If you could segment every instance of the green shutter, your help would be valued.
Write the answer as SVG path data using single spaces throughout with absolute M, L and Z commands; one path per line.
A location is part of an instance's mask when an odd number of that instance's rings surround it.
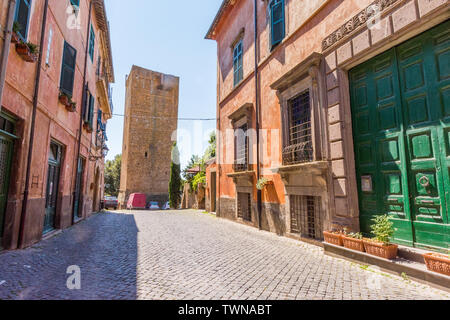
M 63 92 L 71 96 L 73 95 L 74 78 L 75 74 L 76 56 L 77 53 L 75 49 L 66 42 L 65 41 L 64 48 L 62 66 L 61 74 L 60 89 Z
M 89 124 L 92 129 L 93 127 L 93 118 L 94 112 L 95 100 L 94 96 L 91 95 L 90 98 L 89 115 Z
M 285 35 L 285 23 L 284 4 L 284 0 L 273 0 L 270 5 L 271 19 L 271 43 L 272 47 L 278 44 L 284 39 Z
M 92 63 L 94 58 L 95 40 L 95 34 L 92 26 L 91 25 L 90 36 L 89 49 L 89 53 L 91 60 Z
M 235 46 L 233 52 L 233 58 L 234 78 L 234 86 L 237 86 L 243 78 L 243 42 L 241 39 Z

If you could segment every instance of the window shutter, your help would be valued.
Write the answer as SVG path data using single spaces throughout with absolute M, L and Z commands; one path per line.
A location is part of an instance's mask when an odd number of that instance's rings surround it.
M 90 34 L 89 51 L 90 58 L 92 63 L 94 58 L 95 40 L 95 34 L 92 26 L 91 24 Z
M 284 39 L 285 35 L 285 28 L 284 5 L 284 0 L 274 0 L 271 4 L 271 42 L 272 46 L 273 46 L 279 43 Z
M 71 96 L 72 96 L 73 92 L 74 80 L 75 73 L 76 55 L 76 50 L 72 47 L 65 41 L 64 49 L 63 58 L 62 64 L 61 79 L 60 87 L 61 91 Z
M 30 11 L 31 5 L 31 0 L 18 0 L 16 10 L 16 16 L 15 21 L 19 23 L 21 28 L 20 29 L 18 33 L 19 37 L 21 37 L 23 41 L 26 41 L 27 37 L 29 18 Z
M 93 119 L 94 111 L 95 99 L 91 94 L 90 101 L 89 116 L 89 120 L 88 120 L 91 127 L 92 129 L 93 125 Z

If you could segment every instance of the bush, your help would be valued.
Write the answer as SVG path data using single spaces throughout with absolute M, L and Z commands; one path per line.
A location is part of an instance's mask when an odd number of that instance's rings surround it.
M 385 245 L 389 245 L 390 244 L 390 240 L 394 233 L 393 222 L 389 220 L 389 216 L 387 215 L 381 215 L 383 216 L 379 216 L 372 220 L 374 223 L 371 228 L 376 240 L 385 244 Z
M 198 189 L 198 185 L 201 184 L 205 184 L 206 182 L 206 176 L 205 172 L 199 172 L 194 178 L 192 182 L 192 188 L 195 193 Z

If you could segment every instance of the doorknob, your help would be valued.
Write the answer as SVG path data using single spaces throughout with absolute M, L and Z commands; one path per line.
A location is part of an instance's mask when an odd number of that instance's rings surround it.
M 430 186 L 430 181 L 428 177 L 427 176 L 423 176 L 419 179 L 419 183 L 422 187 L 426 188 Z

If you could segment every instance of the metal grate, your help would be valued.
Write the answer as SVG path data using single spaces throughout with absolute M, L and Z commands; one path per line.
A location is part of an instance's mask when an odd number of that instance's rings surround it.
M 249 140 L 247 135 L 248 125 L 244 125 L 235 131 L 235 160 L 233 166 L 233 170 L 237 172 L 242 172 L 248 170 Z
M 283 164 L 289 165 L 313 161 L 312 131 L 311 128 L 311 119 L 310 96 L 309 91 L 306 91 L 288 102 L 289 122 L 289 138 L 288 145 L 283 150 Z
M 321 239 L 322 235 L 322 228 L 320 204 L 321 200 L 321 197 L 290 195 L 290 201 L 291 233 L 295 233 L 313 239 Z
M 251 194 L 249 193 L 238 193 L 238 218 L 251 222 L 252 221 L 251 212 Z

